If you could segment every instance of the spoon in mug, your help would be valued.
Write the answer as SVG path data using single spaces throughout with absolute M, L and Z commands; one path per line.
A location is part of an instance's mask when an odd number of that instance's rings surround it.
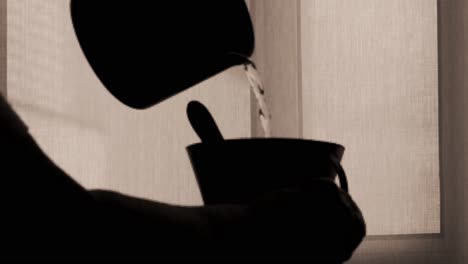
M 187 115 L 192 127 L 203 143 L 216 143 L 224 140 L 224 139 L 213 117 L 210 113 L 208 109 L 201 103 L 197 101 L 190 101 L 187 107 Z

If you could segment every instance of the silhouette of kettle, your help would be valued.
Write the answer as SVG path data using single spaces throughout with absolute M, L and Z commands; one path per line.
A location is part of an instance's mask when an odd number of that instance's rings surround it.
M 251 20 L 244 0 L 182 0 L 160 1 L 136 0 L 71 0 L 72 22 L 80 45 L 90 65 L 105 87 L 119 100 L 126 105 L 138 109 L 147 108 L 235 65 L 244 63 L 254 50 L 254 34 Z

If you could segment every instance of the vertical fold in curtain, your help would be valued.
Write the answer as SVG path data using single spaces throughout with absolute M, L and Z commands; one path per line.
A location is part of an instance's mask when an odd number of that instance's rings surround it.
M 7 30 L 6 24 L 7 26 L 6 20 L 7 22 L 6 10 L 7 0 L 0 0 L 0 94 L 4 96 L 6 96 L 7 89 L 6 85 L 7 79 L 6 71 L 7 73 L 7 61 L 6 59 L 7 43 L 6 39 L 7 35 Z
M 441 119 L 442 159 L 443 189 L 445 201 L 446 236 L 452 238 L 448 248 L 456 251 L 457 263 L 468 263 L 468 207 L 466 190 L 468 183 L 468 74 L 468 2 L 464 0 L 439 0 L 439 32 L 440 74 Z

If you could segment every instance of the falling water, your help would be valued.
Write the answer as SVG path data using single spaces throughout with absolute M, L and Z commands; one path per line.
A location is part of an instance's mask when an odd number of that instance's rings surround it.
M 257 70 L 255 66 L 252 62 L 249 62 L 244 65 L 244 69 L 246 73 L 250 86 L 250 87 L 256 98 L 257 103 L 259 107 L 259 113 L 258 111 L 259 118 L 264 134 L 267 138 L 271 136 L 271 128 L 270 124 L 271 120 L 271 116 L 266 103 L 265 98 L 265 91 Z

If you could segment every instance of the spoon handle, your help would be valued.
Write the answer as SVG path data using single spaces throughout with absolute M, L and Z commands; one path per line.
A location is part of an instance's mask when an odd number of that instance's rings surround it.
M 217 142 L 225 140 L 224 139 L 214 119 L 207 108 L 201 103 L 197 101 L 190 101 L 187 107 L 187 115 L 192 127 L 195 131 L 203 143 L 210 143 Z

